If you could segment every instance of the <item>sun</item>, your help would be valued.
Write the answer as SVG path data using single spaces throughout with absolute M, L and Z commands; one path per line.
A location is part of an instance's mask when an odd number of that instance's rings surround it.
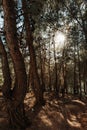
M 55 34 L 54 38 L 55 46 L 58 50 L 59 47 L 59 49 L 63 48 L 65 43 L 66 37 L 64 33 L 57 31 Z

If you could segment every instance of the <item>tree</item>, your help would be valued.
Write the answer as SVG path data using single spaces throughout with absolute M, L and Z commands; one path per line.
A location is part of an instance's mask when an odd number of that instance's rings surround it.
M 26 0 L 22 1 L 22 6 L 24 13 L 25 28 L 26 30 L 26 42 L 28 46 L 30 54 L 30 66 L 32 70 L 32 74 L 34 81 L 34 87 L 35 85 L 34 90 L 36 98 L 36 104 L 43 104 L 44 103 L 43 96 L 43 89 L 41 87 L 43 86 L 41 86 L 38 74 L 37 69 L 36 59 L 33 43 L 33 39 L 30 27 L 29 19 L 28 15 L 27 4 Z
M 6 108 L 7 106 L 8 113 L 10 120 L 10 124 L 14 127 L 22 127 L 22 128 L 26 127 L 26 124 L 24 110 L 24 99 L 26 94 L 27 84 L 27 77 L 25 67 L 24 61 L 18 46 L 17 30 L 16 27 L 16 15 L 15 4 L 13 0 L 12 1 L 8 0 L 7 2 L 7 0 L 3 0 L 4 19 L 5 29 L 6 39 L 10 54 L 13 62 L 14 68 L 15 73 L 16 81 L 14 88 L 12 89 L 11 98 L 6 99 L 8 98 L 5 96 L 6 102 L 7 103 Z M 5 95 L 7 94 L 3 94 Z M 10 93 L 9 94 L 10 96 Z
M 2 32 L 6 39 L 6 47 L 8 47 L 12 62 L 15 76 L 15 81 L 14 86 L 12 86 L 13 80 L 10 73 L 11 69 L 9 69 L 9 60 L 8 53 L 3 42 L 0 39 L 0 52 L 2 56 L 2 67 L 4 82 L 2 89 L 5 100 L 11 126 L 23 128 L 26 127 L 26 120 L 24 108 L 24 99 L 30 83 L 33 91 L 36 98 L 35 106 L 44 104 L 44 99 L 43 95 L 45 90 L 49 91 L 54 90 L 56 96 L 60 96 L 60 93 L 62 93 L 62 96 L 70 90 L 72 89 L 74 94 L 77 93 L 81 95 L 83 92 L 83 83 L 84 85 L 84 92 L 87 92 L 86 87 L 87 83 L 86 79 L 87 73 L 86 71 L 87 61 L 85 45 L 86 41 L 87 33 L 86 24 L 87 26 L 86 17 L 87 12 L 86 9 L 86 4 L 82 9 L 83 2 L 82 0 L 78 0 L 78 2 L 74 0 L 70 0 L 61 2 L 60 0 L 54 0 L 52 4 L 52 0 L 37 0 L 39 1 L 33 0 L 34 1 L 29 0 L 9 1 L 3 0 L 4 22 L 4 26 L 2 30 L 1 28 L 0 35 Z M 58 48 L 57 46 L 57 42 L 55 42 L 55 36 L 57 31 L 62 32 L 67 36 L 66 41 L 63 47 L 59 51 L 59 44 L 63 43 L 58 41 Z M 82 70 L 82 63 L 84 67 Z M 18 2 L 20 4 L 20 8 L 19 6 Z
M 7 55 L 7 53 L 0 37 L 0 51 L 2 59 L 1 62 L 2 60 L 2 69 L 3 73 L 4 83 L 2 89 L 3 95 L 7 98 L 5 99 L 11 98 L 10 95 L 11 97 L 10 93 L 11 95 L 11 79 L 9 65 Z

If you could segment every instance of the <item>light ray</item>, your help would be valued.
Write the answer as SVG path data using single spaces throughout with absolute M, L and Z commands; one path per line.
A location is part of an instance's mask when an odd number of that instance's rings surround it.
M 61 32 L 57 31 L 55 34 L 54 39 L 56 49 L 62 49 L 64 46 L 66 38 L 65 34 Z

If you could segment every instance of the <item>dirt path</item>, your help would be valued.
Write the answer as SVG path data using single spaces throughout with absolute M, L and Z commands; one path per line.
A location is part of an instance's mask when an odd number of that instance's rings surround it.
M 39 130 L 87 130 L 87 104 L 85 102 L 75 99 L 77 100 L 72 100 L 68 102 L 64 101 L 66 102 L 64 102 L 60 100 L 58 101 L 56 99 L 49 101 L 49 99 L 44 107 L 42 107 L 42 108 L 36 117 L 34 119 L 34 115 L 33 118 L 33 122 L 31 128 L 27 128 L 27 130 L 36 130 L 34 129 Z
M 44 107 L 36 109 L 38 110 L 36 111 L 33 109 L 29 110 L 30 108 L 30 103 L 32 100 L 31 98 L 27 98 L 26 103 L 26 113 L 28 116 L 29 117 L 31 116 L 32 123 L 31 127 L 30 127 L 25 130 L 87 130 L 87 103 L 85 101 L 81 101 L 77 99 L 73 100 L 67 101 L 67 99 L 63 100 L 58 100 L 58 101 L 55 99 L 51 100 L 48 98 Z M 4 105 L 2 105 L 3 103 L 3 101 L 0 97 L 0 130 L 10 130 L 7 126 L 7 120 Z

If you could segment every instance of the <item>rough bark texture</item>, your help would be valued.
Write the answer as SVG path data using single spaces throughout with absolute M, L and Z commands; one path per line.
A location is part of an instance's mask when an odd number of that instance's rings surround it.
M 28 15 L 27 5 L 26 0 L 22 0 L 22 5 L 24 13 L 25 26 L 26 30 L 26 41 L 29 48 L 30 56 L 30 64 L 32 71 L 34 82 L 35 85 L 33 86 L 35 86 L 34 89 L 35 94 L 36 98 L 36 102 L 39 104 L 41 104 L 43 101 L 43 94 L 42 87 L 41 87 L 39 78 L 37 70 L 36 59 L 35 52 L 33 44 L 33 39 L 32 34 L 30 29 L 30 25 Z
M 10 98 L 11 90 L 11 79 L 9 66 L 8 61 L 7 54 L 4 46 L 0 37 L 0 51 L 2 58 L 2 69 L 4 81 L 4 83 L 2 87 L 2 90 L 3 94 L 6 98 Z
M 19 127 L 25 127 L 25 121 L 23 109 L 23 102 L 26 94 L 27 84 L 27 77 L 25 67 L 24 61 L 19 49 L 18 44 L 17 36 L 16 23 L 16 17 L 15 4 L 13 0 L 9 1 L 11 0 L 6 1 L 8 0 L 3 0 L 4 17 L 5 27 L 6 36 L 6 40 L 8 44 L 9 49 L 11 57 L 13 61 L 14 68 L 16 77 L 16 85 L 13 90 L 12 95 L 12 97 L 10 101 L 9 101 L 7 106 L 10 119 L 10 124 L 11 122 L 12 126 Z

